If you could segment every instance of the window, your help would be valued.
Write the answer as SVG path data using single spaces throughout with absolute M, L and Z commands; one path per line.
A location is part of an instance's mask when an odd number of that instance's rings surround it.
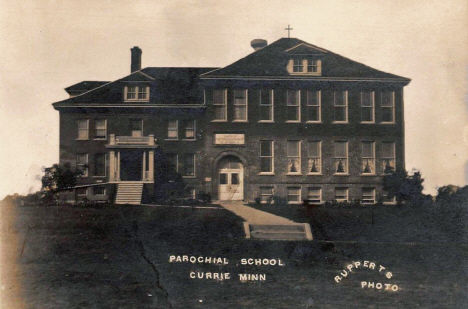
M 337 122 L 347 122 L 348 120 L 347 91 L 335 91 L 334 94 L 334 121 Z
M 388 196 L 388 192 L 383 191 L 382 194 L 382 199 L 384 204 L 396 204 L 396 196 L 390 197 Z
M 141 119 L 132 119 L 130 120 L 130 124 L 131 136 L 134 137 L 142 137 L 143 135 L 143 120 Z
M 189 140 L 194 140 L 196 139 L 195 128 L 196 124 L 195 120 L 187 120 L 185 121 L 184 122 L 184 139 Z
M 348 172 L 348 151 L 347 142 L 343 142 L 339 141 L 340 142 L 335 142 L 334 146 L 335 162 L 335 174 L 347 174 Z
M 321 174 L 321 142 L 319 141 L 309 141 L 308 144 L 308 174 Z
M 287 172 L 289 174 L 301 174 L 301 151 L 300 147 L 301 143 L 300 141 L 287 141 L 287 157 L 288 161 Z
M 394 103 L 395 95 L 393 91 L 382 91 L 381 94 L 381 122 L 386 123 L 394 123 L 395 119 L 394 112 Z
M 234 90 L 234 112 L 233 121 L 247 121 L 247 90 Z
M 149 99 L 149 88 L 150 87 L 141 85 L 139 86 L 125 86 L 125 87 L 124 93 L 125 101 L 148 101 Z
M 95 139 L 106 139 L 107 137 L 107 123 L 106 119 L 97 119 L 95 122 Z
M 288 203 L 292 204 L 296 204 L 301 203 L 301 187 L 288 187 L 287 190 L 287 197 Z
M 313 187 L 308 189 L 308 202 L 314 204 L 318 204 L 322 202 L 322 189 L 318 187 Z
M 300 58 L 290 59 L 288 66 L 288 71 L 292 74 L 315 75 L 320 75 L 321 73 L 321 60 L 317 59 L 313 59 L 306 57 L 308 58 Z
M 374 142 L 362 142 L 361 146 L 362 148 L 361 174 L 375 174 L 375 151 Z
M 261 203 L 270 203 L 272 202 L 272 198 L 274 194 L 274 187 L 270 186 L 266 187 L 260 187 L 260 195 Z
M 365 204 L 374 204 L 375 202 L 375 189 L 373 188 L 362 188 L 362 203 Z
M 106 195 L 106 190 L 104 186 L 96 186 L 94 187 L 93 188 L 93 195 L 99 195 L 97 196 L 102 195 L 100 196 L 105 195 Z
M 260 173 L 266 173 L 270 174 L 274 173 L 274 151 L 273 147 L 274 143 L 270 140 L 265 140 L 267 141 L 261 141 L 260 144 Z
M 173 153 L 168 153 L 167 156 L 169 163 L 169 167 L 173 169 L 173 171 L 178 172 L 178 155 Z
M 298 90 L 287 90 L 287 121 L 290 122 L 300 122 L 300 91 Z
M 310 73 L 318 73 L 319 71 L 319 64 L 318 60 L 312 59 L 308 59 L 307 62 L 307 72 Z
M 170 140 L 177 140 L 178 138 L 178 120 L 168 120 L 167 123 L 167 136 L 166 138 Z
M 302 72 L 303 72 L 303 63 L 302 59 L 297 59 L 293 60 L 293 72 L 297 73 Z
M 148 87 L 144 86 L 140 86 L 139 88 L 138 86 L 138 100 L 148 100 Z
M 86 197 L 87 195 L 87 188 L 77 188 L 76 187 L 75 192 L 76 197 Z
M 87 119 L 78 119 L 77 122 L 77 139 L 80 140 L 87 140 L 89 137 L 89 120 Z
M 335 200 L 339 202 L 347 202 L 348 200 L 348 188 L 335 188 Z
M 106 154 L 104 153 L 98 153 L 94 155 L 94 176 L 106 176 Z
M 226 95 L 226 91 L 224 90 L 213 90 L 213 99 L 214 117 L 213 121 L 227 121 Z
M 195 154 L 186 154 L 184 157 L 184 176 L 191 177 L 195 176 Z
M 126 94 L 126 100 L 134 100 L 136 99 L 136 95 L 137 87 L 135 86 L 127 86 L 126 89 L 127 93 Z
M 274 120 L 273 90 L 259 90 L 260 106 L 260 121 L 263 122 L 273 122 Z
M 76 165 L 77 169 L 83 172 L 83 177 L 87 177 L 88 175 L 88 154 L 77 154 L 76 161 Z
M 361 94 L 361 122 L 372 123 L 374 122 L 374 92 L 370 91 L 362 91 Z
M 384 174 L 388 174 L 394 172 L 396 167 L 395 162 L 395 143 L 391 142 L 382 142 L 382 156 L 383 172 Z
M 308 90 L 307 93 L 307 121 L 310 122 L 320 122 L 321 120 L 321 92 L 316 90 Z

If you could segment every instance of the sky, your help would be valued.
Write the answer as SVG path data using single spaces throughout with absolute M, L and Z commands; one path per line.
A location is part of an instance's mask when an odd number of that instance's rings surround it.
M 438 187 L 449 184 L 466 185 L 468 172 L 468 0 L 436 1 L 428 0 L 278 1 L 232 0 L 166 1 L 102 1 L 64 0 L 18 1 L 0 0 L 0 169 L 0 200 L 6 195 L 15 193 L 26 194 L 40 189 L 41 167 L 58 163 L 59 149 L 59 114 L 50 105 L 69 96 L 63 89 L 84 80 L 114 80 L 130 74 L 130 48 L 137 45 L 143 50 L 141 66 L 192 66 L 223 67 L 251 53 L 250 40 L 261 37 L 270 43 L 287 36 L 288 23 L 293 28 L 291 36 L 324 48 L 377 69 L 410 78 L 411 82 L 405 89 L 406 167 L 408 171 L 420 170 L 424 179 L 425 193 L 435 194 Z

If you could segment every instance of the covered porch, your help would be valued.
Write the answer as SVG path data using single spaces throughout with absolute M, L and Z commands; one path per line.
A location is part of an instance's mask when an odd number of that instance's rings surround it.
M 112 183 L 131 182 L 150 183 L 154 183 L 154 156 L 157 145 L 153 135 L 143 137 L 121 136 L 117 136 L 110 134 L 109 142 L 106 146 L 109 150 L 109 182 Z

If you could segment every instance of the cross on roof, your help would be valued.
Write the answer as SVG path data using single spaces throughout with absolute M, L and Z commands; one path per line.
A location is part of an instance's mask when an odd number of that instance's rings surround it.
M 287 30 L 288 32 L 288 38 L 290 38 L 290 30 L 292 30 L 294 29 L 289 27 L 291 26 L 288 24 L 288 27 L 283 30 Z

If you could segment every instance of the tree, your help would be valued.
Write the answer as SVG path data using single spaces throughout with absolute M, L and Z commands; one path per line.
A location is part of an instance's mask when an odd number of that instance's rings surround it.
M 383 177 L 383 188 L 387 193 L 389 198 L 395 197 L 399 205 L 404 201 L 410 201 L 418 203 L 423 200 L 426 196 L 422 192 L 424 188 L 422 184 L 424 180 L 421 176 L 420 172 L 415 172 L 410 176 L 407 171 L 395 171 L 390 174 Z
M 41 178 L 42 186 L 42 191 L 48 195 L 52 196 L 56 193 L 63 190 L 73 188 L 76 184 L 77 178 L 84 173 L 80 170 L 72 170 L 70 165 L 71 164 L 67 163 L 62 166 L 55 164 L 53 166 L 43 169 L 45 175 Z

